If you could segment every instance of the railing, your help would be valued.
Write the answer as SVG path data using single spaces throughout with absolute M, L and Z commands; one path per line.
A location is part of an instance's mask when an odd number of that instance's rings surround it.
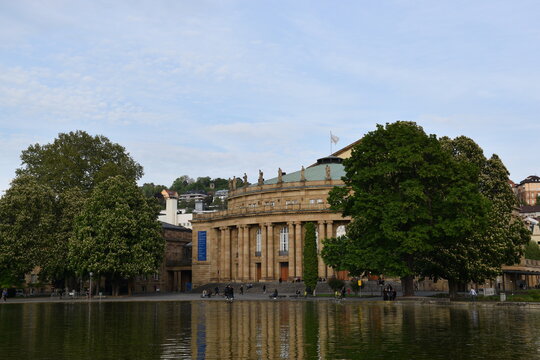
M 278 250 L 278 255 L 281 256 L 288 256 L 289 253 L 288 250 L 280 250 L 279 252 Z
M 182 259 L 167 259 L 166 262 L 166 266 L 169 267 L 187 266 L 191 266 L 192 264 L 192 259 L 190 258 L 186 258 Z
M 266 206 L 248 207 L 238 208 L 203 214 L 194 214 L 194 220 L 207 220 L 235 216 L 239 216 L 248 214 L 251 215 L 267 213 L 292 212 L 303 211 L 303 212 L 316 211 L 329 211 L 330 205 L 326 203 L 321 204 L 298 204 L 286 205 Z
M 261 257 L 261 251 L 255 251 L 255 257 Z

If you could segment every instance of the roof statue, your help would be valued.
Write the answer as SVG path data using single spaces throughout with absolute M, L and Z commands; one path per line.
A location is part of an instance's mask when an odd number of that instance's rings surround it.
M 232 180 L 232 190 L 236 190 L 237 180 L 235 175 Z
M 259 168 L 259 172 L 258 185 L 263 185 L 264 182 L 263 173 Z
M 248 178 L 246 173 L 245 172 L 243 177 L 244 187 L 247 187 L 248 185 Z
M 277 182 L 280 183 L 284 182 L 283 181 L 283 173 L 281 168 L 278 168 L 278 178 Z
M 231 178 L 228 178 L 228 188 L 230 192 L 232 189 L 232 183 Z
M 328 165 L 326 165 L 325 170 L 326 176 L 326 180 L 331 180 L 331 173 L 330 166 Z
M 303 165 L 300 172 L 300 181 L 306 181 L 305 174 L 305 169 Z

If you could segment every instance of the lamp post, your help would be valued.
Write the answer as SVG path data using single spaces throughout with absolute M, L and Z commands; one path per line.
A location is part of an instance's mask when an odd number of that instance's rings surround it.
M 90 279 L 89 292 L 89 298 L 91 301 L 92 297 L 92 280 L 93 272 L 89 272 Z

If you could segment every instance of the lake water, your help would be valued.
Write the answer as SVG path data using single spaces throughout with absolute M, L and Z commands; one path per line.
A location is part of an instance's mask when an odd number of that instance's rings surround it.
M 237 301 L 230 303 L 223 301 L 185 301 L 181 302 L 144 302 L 0 304 L 0 359 L 273 359 L 540 359 L 540 311 L 514 307 L 489 307 L 469 305 L 438 305 L 387 303 L 316 301 Z

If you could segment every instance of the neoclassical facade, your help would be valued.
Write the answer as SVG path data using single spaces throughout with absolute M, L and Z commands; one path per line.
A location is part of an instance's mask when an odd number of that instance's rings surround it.
M 311 222 L 316 225 L 317 235 L 317 246 L 320 251 L 322 239 L 345 234 L 345 225 L 351 220 L 329 210 L 327 199 L 329 191 L 335 186 L 343 186 L 341 178 L 344 174 L 342 159 L 336 156 L 323 158 L 310 167 L 286 175 L 279 169 L 276 177 L 265 181 L 260 171 L 257 184 L 236 188 L 236 179 L 231 180 L 227 210 L 213 213 L 196 214 L 192 220 L 193 232 L 193 286 L 214 282 L 226 282 L 289 281 L 303 278 L 303 248 L 305 223 Z M 318 273 L 321 278 L 327 278 L 335 274 L 333 270 L 325 266 L 319 257 Z M 243 183 L 247 183 L 246 175 Z

